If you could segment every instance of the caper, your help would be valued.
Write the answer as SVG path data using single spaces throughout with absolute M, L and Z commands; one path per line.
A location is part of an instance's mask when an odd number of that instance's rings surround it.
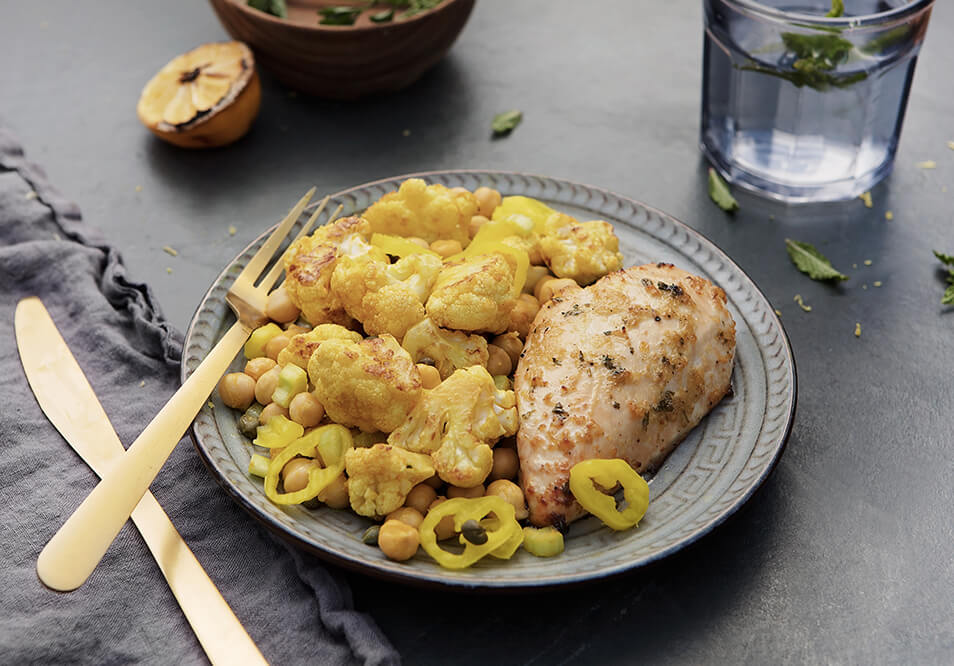
M 380 525 L 372 525 L 362 534 L 362 542 L 367 545 L 373 546 L 377 546 L 380 529 Z
M 461 529 L 462 534 L 466 540 L 475 545 L 482 545 L 486 543 L 488 539 L 485 529 L 474 519 L 471 519 L 464 522 Z
M 244 413 L 239 419 L 238 426 L 240 433 L 244 436 L 250 439 L 254 439 L 257 435 L 257 429 L 259 422 L 260 415 L 264 406 L 258 403 L 253 403 Z

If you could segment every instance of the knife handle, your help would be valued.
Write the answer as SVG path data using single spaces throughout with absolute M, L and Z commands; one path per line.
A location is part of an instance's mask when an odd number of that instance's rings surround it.
M 151 493 L 147 492 L 130 516 L 139 530 L 204 650 L 213 665 L 252 664 L 268 664 L 260 652 L 202 567 L 177 531 L 167 515 Z
M 250 335 L 250 329 L 238 320 L 229 330 L 120 458 L 106 472 L 93 490 L 45 546 L 37 560 L 37 572 L 41 581 L 50 588 L 61 591 L 72 591 L 83 584 L 95 568 L 214 388 Z

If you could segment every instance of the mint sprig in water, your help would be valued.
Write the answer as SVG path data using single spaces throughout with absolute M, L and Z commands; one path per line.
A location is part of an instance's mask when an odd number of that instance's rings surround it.
M 948 285 L 942 297 L 941 305 L 954 305 L 954 256 L 942 253 L 934 250 L 934 254 L 938 260 L 948 268 L 948 272 L 947 281 Z
M 823 28 L 828 34 L 809 34 L 794 32 L 782 32 L 781 36 L 785 50 L 779 61 L 790 65 L 791 69 L 776 69 L 752 62 L 739 68 L 743 70 L 760 72 L 785 79 L 797 87 L 809 87 L 819 91 L 824 91 L 833 87 L 843 88 L 868 78 L 867 72 L 862 71 L 845 74 L 840 74 L 836 71 L 838 66 L 847 62 L 854 50 L 854 44 L 838 35 L 840 28 Z M 844 12 L 843 0 L 833 0 L 830 11 L 824 16 L 834 18 L 843 16 Z
M 833 280 L 845 280 L 849 278 L 833 267 L 830 261 L 813 246 L 808 243 L 785 239 L 786 249 L 792 261 L 798 269 L 814 280 L 822 281 Z

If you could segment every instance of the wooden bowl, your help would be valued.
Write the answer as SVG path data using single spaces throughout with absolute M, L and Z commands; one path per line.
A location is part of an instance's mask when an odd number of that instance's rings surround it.
M 352 26 L 320 25 L 317 10 L 322 7 L 348 3 L 317 0 L 287 0 L 288 19 L 281 19 L 248 6 L 246 0 L 209 0 L 224 28 L 233 38 L 244 42 L 252 48 L 258 62 L 284 84 L 295 90 L 324 98 L 351 99 L 372 94 L 396 91 L 411 84 L 445 55 L 465 25 L 476 0 L 445 0 L 434 8 L 406 19 L 382 23 L 373 23 L 368 15 L 384 8 L 365 11 Z

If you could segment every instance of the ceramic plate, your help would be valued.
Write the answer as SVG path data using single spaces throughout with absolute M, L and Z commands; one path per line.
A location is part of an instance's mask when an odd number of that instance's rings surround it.
M 236 429 L 239 413 L 223 406 L 215 394 L 193 423 L 192 435 L 198 450 L 215 479 L 255 518 L 297 545 L 335 563 L 362 572 L 401 581 L 462 588 L 529 588 L 576 583 L 609 576 L 654 562 L 685 547 L 720 524 L 750 498 L 777 462 L 790 431 L 796 402 L 796 376 L 792 353 L 783 329 L 766 298 L 740 268 L 708 240 L 675 219 L 648 206 L 601 189 L 547 177 L 491 171 L 449 171 L 414 175 L 450 187 L 492 187 L 506 195 L 527 195 L 580 219 L 605 219 L 614 225 L 626 266 L 663 261 L 705 277 L 725 290 L 736 325 L 737 350 L 733 379 L 734 396 L 724 400 L 684 440 L 650 481 L 651 499 L 648 511 L 637 529 L 615 533 L 591 517 L 574 523 L 567 536 L 565 553 L 552 559 L 538 559 L 521 550 L 509 561 L 485 560 L 462 572 L 442 569 L 421 551 L 408 563 L 389 562 L 378 549 L 364 545 L 359 538 L 370 522 L 346 510 L 282 508 L 266 500 L 261 480 L 246 474 L 252 448 Z M 183 351 L 182 376 L 187 377 L 234 320 L 224 298 L 228 287 L 267 235 L 266 231 L 233 261 L 215 281 L 200 304 L 187 333 Z M 358 186 L 333 196 L 323 216 L 342 203 L 344 215 L 359 213 L 410 175 Z M 241 371 L 242 358 L 235 359 L 233 371 Z

